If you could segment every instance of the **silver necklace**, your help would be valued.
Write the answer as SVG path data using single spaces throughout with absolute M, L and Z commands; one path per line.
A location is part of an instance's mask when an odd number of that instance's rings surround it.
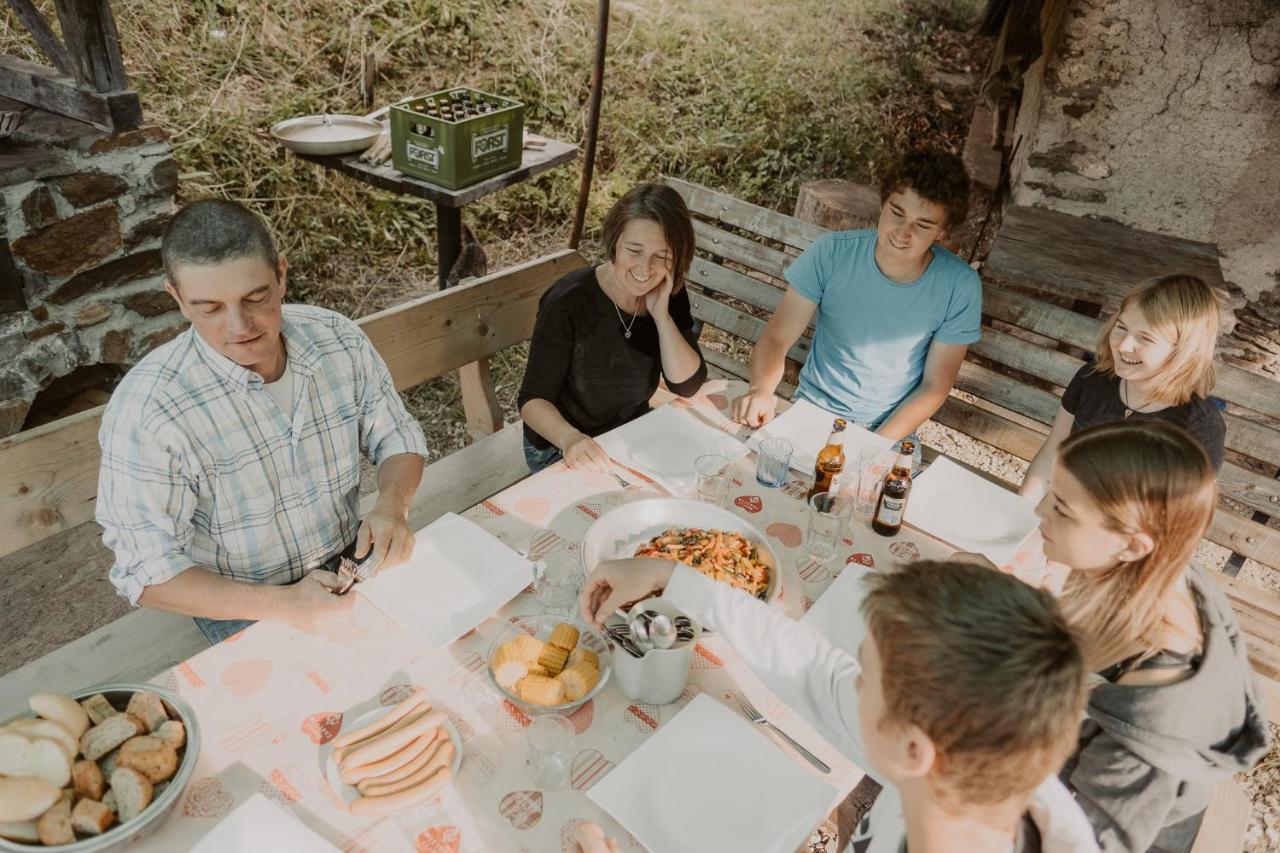
M 618 316 L 618 318 L 624 329 L 624 335 L 625 339 L 630 339 L 632 336 L 632 328 L 636 321 L 637 313 L 632 313 L 630 324 L 623 320 L 621 312 L 616 303 L 614 303 L 615 310 Z

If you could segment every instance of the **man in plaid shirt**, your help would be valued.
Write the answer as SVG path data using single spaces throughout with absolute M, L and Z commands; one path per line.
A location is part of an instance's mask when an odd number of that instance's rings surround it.
M 287 267 L 262 220 L 240 205 L 221 200 L 200 200 L 181 209 L 168 226 L 162 244 L 167 289 L 192 327 L 142 359 L 125 377 L 107 405 L 99 436 L 102 454 L 96 516 L 116 557 L 109 579 L 132 603 L 191 615 L 213 644 L 259 619 L 282 621 L 309 633 L 331 633 L 349 624 L 353 596 L 334 596 L 336 558 L 345 552 L 359 558 L 372 551 L 383 569 L 408 559 L 415 542 L 406 517 L 423 470 L 427 448 L 420 426 L 405 410 L 384 363 L 364 333 L 348 318 L 319 308 L 283 304 Z M 357 509 L 362 452 L 377 468 L 379 495 L 373 510 L 361 521 Z

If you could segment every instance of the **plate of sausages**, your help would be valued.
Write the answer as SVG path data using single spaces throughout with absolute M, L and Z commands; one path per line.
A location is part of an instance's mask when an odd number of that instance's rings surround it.
M 383 816 L 411 810 L 435 798 L 452 782 L 460 765 L 462 754 L 461 738 L 443 709 L 433 707 L 424 689 L 416 688 L 400 704 L 387 708 L 375 708 L 344 723 L 338 736 L 320 748 L 325 777 L 354 816 Z

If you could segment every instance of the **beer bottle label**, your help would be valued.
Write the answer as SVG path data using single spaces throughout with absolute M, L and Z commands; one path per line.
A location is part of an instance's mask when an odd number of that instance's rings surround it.
M 906 499 L 883 496 L 877 518 L 882 523 L 889 526 L 897 526 L 901 524 L 906 503 Z
M 840 490 L 844 474 L 844 470 L 843 469 L 833 475 L 827 489 L 828 492 L 832 494 L 837 494 Z

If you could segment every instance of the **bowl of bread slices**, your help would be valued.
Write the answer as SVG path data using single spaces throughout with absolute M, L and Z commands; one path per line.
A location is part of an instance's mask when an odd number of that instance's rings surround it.
M 0 851 L 27 851 L 36 848 L 78 853 L 121 849 L 156 829 L 177 802 L 193 773 L 199 751 L 199 732 L 192 708 L 174 693 L 151 685 L 118 683 L 99 686 L 72 694 L 42 693 L 28 698 L 32 715 L 12 720 L 0 727 Z
M 488 657 L 488 672 L 498 690 L 513 703 L 531 712 L 570 712 L 590 700 L 602 689 L 611 672 L 611 643 L 585 623 L 567 617 L 545 616 L 515 616 L 490 645 Z

